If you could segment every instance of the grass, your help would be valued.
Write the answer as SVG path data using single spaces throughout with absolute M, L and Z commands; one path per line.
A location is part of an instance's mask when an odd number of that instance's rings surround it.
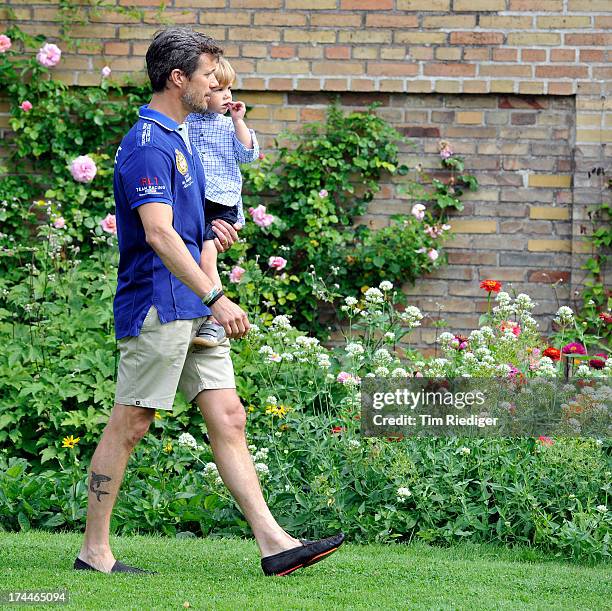
M 0 590 L 66 589 L 71 602 L 63 607 L 39 605 L 35 608 L 121 609 L 182 609 L 186 600 L 195 609 L 438 609 L 608 609 L 612 598 L 609 565 L 584 566 L 553 560 L 541 553 L 524 548 L 512 550 L 483 545 L 460 545 L 446 549 L 419 544 L 403 545 L 345 545 L 327 560 L 287 577 L 266 577 L 261 573 L 255 541 L 232 539 L 174 539 L 148 536 L 114 537 L 112 543 L 115 556 L 126 563 L 159 571 L 160 575 L 146 576 L 76 572 L 71 567 L 80 547 L 81 535 L 77 533 L 56 534 L 32 531 L 25 533 L 1 533 Z

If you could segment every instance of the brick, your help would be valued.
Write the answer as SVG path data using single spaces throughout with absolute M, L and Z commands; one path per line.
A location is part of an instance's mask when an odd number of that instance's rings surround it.
M 353 91 L 366 92 L 370 91 L 371 92 L 376 91 L 377 87 L 375 81 L 370 79 L 359 79 L 351 78 L 351 88 Z
M 591 17 L 587 16 L 537 16 L 537 29 L 570 29 L 591 28 Z
M 528 281 L 531 282 L 545 283 L 552 284 L 560 281 L 565 283 L 569 283 L 571 279 L 571 273 L 568 271 L 553 270 L 549 268 L 544 270 L 529 270 L 528 275 Z
M 514 91 L 514 81 L 504 80 L 495 80 L 491 81 L 490 88 L 491 93 L 505 93 Z
M 563 0 L 538 0 L 538 11 L 545 12 L 561 12 L 563 9 Z M 509 5 L 508 10 L 513 11 L 533 11 L 534 7 L 533 0 L 509 0 Z
M 197 16 L 193 11 L 183 10 L 178 10 L 174 11 L 166 8 L 163 13 L 164 25 L 185 24 L 192 24 L 197 23 Z M 145 11 L 143 19 L 143 23 L 148 23 L 159 24 L 159 11 Z M 132 22 L 135 21 L 131 18 L 123 22 L 128 21 Z M 103 21 L 107 22 L 111 20 L 106 19 Z
M 506 9 L 506 0 L 453 0 L 453 10 L 456 11 L 483 12 L 498 11 L 502 11 Z
M 483 123 L 483 112 L 458 112 L 456 115 L 456 119 L 458 123 L 463 124 L 477 124 L 479 125 Z
M 500 66 L 496 64 L 480 64 L 478 67 L 478 76 L 497 76 L 501 73 L 507 77 L 520 77 L 529 78 L 532 74 L 533 66 L 527 65 L 508 65 Z
M 612 45 L 612 34 L 606 33 L 595 33 L 589 34 L 586 33 L 582 34 L 564 34 L 564 44 L 567 46 L 574 46 L 578 47 L 587 46 L 600 46 L 604 47 Z
M 362 24 L 362 14 L 347 15 L 345 14 L 315 14 L 310 14 L 310 20 L 311 26 L 336 27 L 360 27 Z
M 548 251 L 557 252 L 571 252 L 572 248 L 571 241 L 567 240 L 551 240 L 553 239 L 545 240 L 538 240 L 532 239 L 528 241 L 528 250 L 534 252 L 544 252 Z
M 119 38 L 128 40 L 137 39 L 144 40 L 142 39 L 151 40 L 153 35 L 159 28 L 154 26 L 145 26 L 142 25 L 138 26 L 123 26 L 119 27 Z M 107 37 L 111 38 L 115 38 L 114 34 Z
M 280 31 L 264 27 L 258 28 L 235 27 L 231 29 L 231 40 L 263 42 L 276 42 L 280 41 Z M 214 37 L 218 36 L 205 32 Z M 222 38 L 226 38 L 224 34 Z
M 508 48 L 496 48 L 492 50 L 492 60 L 498 62 L 516 62 L 518 57 L 518 49 Z M 545 52 L 544 55 L 545 58 Z
M 536 98 L 532 97 L 528 98 L 524 98 L 513 96 L 505 96 L 500 98 L 498 104 L 499 108 L 512 109 L 523 109 L 542 110 L 548 108 L 548 101 L 544 98 Z
M 307 31 L 298 30 L 286 30 L 284 33 L 284 38 L 285 42 L 296 42 L 319 43 L 326 43 L 328 44 L 336 42 L 336 31 L 306 30 Z
M 584 66 L 558 65 L 553 66 L 551 65 L 535 66 L 535 78 L 566 78 L 581 79 L 588 78 L 589 74 L 588 67 Z
M 349 88 L 348 79 L 336 78 L 326 78 L 324 81 L 324 89 L 331 91 L 347 91 Z
M 285 8 L 289 9 L 323 10 L 334 9 L 338 8 L 336 0 L 285 0 Z
M 460 61 L 462 58 L 462 49 L 453 47 L 439 47 L 435 49 L 435 59 L 442 61 Z
M 384 47 L 380 49 L 380 58 L 384 60 L 405 60 L 409 59 L 405 45 L 400 47 Z
M 561 35 L 556 33 L 528 32 L 509 32 L 507 36 L 507 44 L 511 46 L 561 46 Z M 566 43 L 566 45 L 570 45 L 572 43 Z
M 340 0 L 340 10 L 384 10 L 393 9 L 393 0 Z
M 260 58 L 266 58 L 268 55 L 268 46 L 266 45 L 246 44 L 242 44 L 240 56 L 244 57 L 253 58 L 251 57 Z
M 476 66 L 472 64 L 458 64 L 436 63 L 429 63 L 424 66 L 424 75 L 429 76 L 476 76 Z
M 518 268 L 483 267 L 478 270 L 479 274 L 479 280 L 481 281 L 487 279 L 494 278 L 501 281 L 524 281 L 526 269 Z M 482 297 L 482 288 L 480 294 Z
M 286 58 L 284 59 L 295 57 L 296 51 L 296 47 L 292 46 L 272 46 L 270 49 L 270 54 L 271 58 Z
M 412 11 L 437 12 L 448 12 L 450 9 L 450 0 L 397 0 L 397 10 Z
M 496 265 L 497 261 L 497 253 L 483 252 L 470 252 L 468 253 L 455 252 L 451 253 L 448 253 L 448 260 L 450 265 L 457 264 L 484 265 Z M 478 295 L 482 289 L 478 289 Z
M 314 64 L 312 68 L 312 73 L 316 75 L 360 75 L 364 72 L 362 63 L 358 62 L 334 61 L 322 61 Z
M 587 12 L 610 12 L 610 4 L 608 0 L 569 0 L 568 7 L 568 11 Z
M 510 16 L 488 15 L 484 15 L 480 14 L 478 22 L 479 27 L 490 29 L 511 30 L 526 30 L 533 29 L 533 18 L 530 16 Z
M 239 9 L 251 8 L 272 9 L 281 8 L 282 4 L 282 0 L 230 0 L 230 7 L 233 8 L 241 8 Z M 313 0 L 313 3 L 317 1 Z
M 504 44 L 504 34 L 496 32 L 450 32 L 450 44 L 467 45 L 489 45 Z
M 485 47 L 462 47 L 463 54 L 463 58 L 466 62 L 475 61 L 481 62 L 484 61 L 489 61 L 491 58 L 491 51 L 494 49 L 485 46 Z
M 576 135 L 576 141 L 581 143 L 590 142 L 599 143 L 604 142 L 608 142 L 612 141 L 612 129 L 608 130 L 589 130 L 583 129 L 581 130 L 577 130 Z
M 605 62 L 605 54 L 603 50 L 597 49 L 579 49 L 579 60 L 581 63 L 598 62 Z
M 402 43 L 411 45 L 432 44 L 444 44 L 447 39 L 447 34 L 442 32 L 433 32 L 429 33 L 425 32 L 401 31 L 396 31 L 394 34 L 394 43 Z
M 301 75 L 308 72 L 309 66 L 308 62 L 297 60 L 276 61 L 260 60 L 257 63 L 257 72 L 265 74 L 292 74 Z
M 353 59 L 378 59 L 379 55 L 379 48 L 375 47 L 371 47 L 361 46 L 352 46 Z M 382 58 L 382 52 L 393 48 L 391 47 L 385 47 L 380 50 Z
M 338 36 L 338 40 L 342 43 L 361 44 L 390 44 L 392 39 L 392 32 L 389 30 L 363 30 L 359 31 L 341 31 Z
M 575 62 L 576 53 L 576 49 L 551 49 L 550 56 L 550 61 L 555 62 Z
M 325 49 L 325 57 L 328 59 L 350 59 L 350 50 L 351 50 L 349 46 L 338 46 L 336 47 L 329 47 Z
M 422 28 L 429 29 L 459 29 L 476 28 L 476 15 L 463 15 L 441 16 L 436 16 L 424 15 L 422 19 Z
M 264 11 L 255 13 L 254 20 L 254 25 L 265 25 L 288 26 L 302 26 L 306 25 L 306 17 L 304 14 L 280 12 L 262 12 Z
M 366 14 L 366 27 L 373 27 L 396 28 L 418 28 L 418 16 L 414 15 L 404 15 L 394 14 L 390 15 L 380 14 Z
M 306 47 L 304 46 L 299 46 L 297 50 L 298 50 L 298 57 L 301 59 L 323 59 L 323 49 L 319 47 L 311 46 Z
M 404 80 L 402 79 L 393 80 L 389 79 L 380 79 L 379 85 L 380 91 L 385 92 L 404 92 Z
M 528 178 L 528 186 L 532 188 L 571 188 L 572 176 L 570 175 L 543 175 L 531 174 Z
M 217 12 L 206 11 L 200 13 L 200 23 L 203 25 L 249 25 L 251 22 L 251 14 L 244 12 L 227 11 Z
M 319 79 L 299 79 L 297 85 L 297 90 L 308 91 L 319 91 L 321 88 L 321 83 Z
M 113 25 L 94 25 L 88 24 L 86 25 L 73 25 L 70 29 L 70 35 L 74 38 L 115 38 L 117 28 Z M 45 28 L 45 34 L 48 35 L 47 28 Z M 159 28 L 154 28 L 153 32 L 157 30 Z
M 533 113 L 512 113 L 511 118 L 511 125 L 536 125 L 536 115 Z
M 130 47 L 129 43 L 123 42 L 106 42 L 104 45 L 104 53 L 110 55 L 128 55 L 130 51 Z
M 485 81 L 477 81 L 469 80 L 463 82 L 463 89 L 464 93 L 471 94 L 481 94 L 488 93 L 489 89 L 489 83 Z
M 484 220 L 473 220 L 453 219 L 451 224 L 453 233 L 465 233 L 472 234 L 476 233 L 480 234 L 485 233 L 497 233 L 497 222 L 493 220 L 492 221 Z
M 367 73 L 377 76 L 413 76 L 418 75 L 419 65 L 415 63 L 410 63 L 406 62 L 402 63 L 380 62 L 367 62 Z

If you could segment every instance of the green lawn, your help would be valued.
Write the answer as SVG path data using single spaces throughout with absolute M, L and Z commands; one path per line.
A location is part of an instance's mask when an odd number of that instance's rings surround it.
M 404 609 L 609 609 L 612 596 L 609 565 L 583 566 L 548 559 L 545 555 L 527 549 L 509 550 L 486 546 L 461 545 L 446 550 L 422 545 L 345 545 L 327 560 L 287 577 L 265 577 L 261 572 L 255 542 L 234 539 L 176 539 L 140 536 L 113 538 L 115 557 L 127 563 L 159 571 L 156 576 L 112 575 L 73 571 L 72 564 L 80 545 L 80 534 L 0 533 L 0 590 L 47 589 L 64 589 L 69 592 L 71 608 L 97 608 L 180 609 L 187 600 L 194 609 L 335 609 L 339 608 Z

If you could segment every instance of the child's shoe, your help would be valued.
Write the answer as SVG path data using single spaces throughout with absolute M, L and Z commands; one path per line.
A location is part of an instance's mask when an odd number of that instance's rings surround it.
M 195 346 L 209 348 L 219 346 L 226 338 L 226 334 L 224 328 L 210 317 L 200 326 L 196 335 L 192 341 L 192 345 Z

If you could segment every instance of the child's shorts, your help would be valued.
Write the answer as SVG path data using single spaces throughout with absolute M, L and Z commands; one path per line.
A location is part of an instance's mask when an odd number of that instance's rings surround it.
M 205 201 L 204 215 L 205 217 L 205 225 L 204 240 L 213 240 L 219 236 L 213 231 L 211 222 L 216 219 L 221 219 L 233 225 L 237 223 L 238 215 L 238 209 L 237 205 L 231 206 L 226 206 L 207 199 Z

